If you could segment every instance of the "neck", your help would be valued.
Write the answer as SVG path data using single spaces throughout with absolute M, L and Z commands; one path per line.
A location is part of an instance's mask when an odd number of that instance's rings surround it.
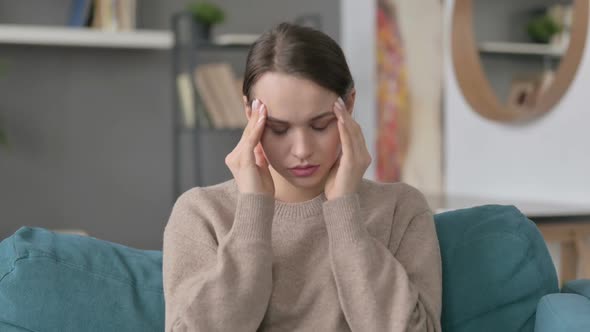
M 271 173 L 275 187 L 275 199 L 283 202 L 290 203 L 297 203 L 311 200 L 321 194 L 324 190 L 324 185 L 323 181 L 318 187 L 306 188 L 297 187 L 290 183 L 283 177 L 278 173 L 271 167 L 270 168 Z

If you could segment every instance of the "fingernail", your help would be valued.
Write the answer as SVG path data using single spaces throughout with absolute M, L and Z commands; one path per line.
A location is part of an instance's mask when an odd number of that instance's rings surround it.
M 264 110 L 266 109 L 264 104 L 262 104 L 259 109 L 259 113 L 262 115 L 264 115 Z
M 259 102 L 258 99 L 255 99 L 252 104 L 252 109 L 256 111 L 257 111 L 259 106 Z
M 342 106 L 345 106 L 345 104 L 342 98 L 340 97 L 339 96 L 338 101 Z

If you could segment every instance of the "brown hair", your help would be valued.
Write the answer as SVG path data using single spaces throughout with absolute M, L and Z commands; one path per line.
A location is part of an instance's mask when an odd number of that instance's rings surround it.
M 265 72 L 276 72 L 293 75 L 310 80 L 323 87 L 332 91 L 344 99 L 354 86 L 354 82 L 342 50 L 334 40 L 322 32 L 311 28 L 287 23 L 282 23 L 260 36 L 250 49 L 247 58 L 242 91 L 250 104 L 252 87 Z

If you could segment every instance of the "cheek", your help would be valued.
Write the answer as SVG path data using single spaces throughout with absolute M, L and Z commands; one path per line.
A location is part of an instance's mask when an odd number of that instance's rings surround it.
M 337 128 L 333 129 L 324 135 L 318 138 L 318 147 L 321 147 L 322 154 L 329 158 L 335 158 L 339 155 L 340 151 L 340 138 L 339 133 Z
M 276 165 L 276 162 L 282 158 L 281 153 L 286 149 L 282 148 L 282 144 L 277 139 L 273 139 L 272 135 L 263 134 L 261 141 L 262 146 L 265 154 L 268 160 L 271 165 Z

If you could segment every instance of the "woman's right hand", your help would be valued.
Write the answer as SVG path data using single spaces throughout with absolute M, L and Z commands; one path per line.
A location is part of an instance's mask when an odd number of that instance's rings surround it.
M 266 106 L 257 99 L 255 99 L 251 107 L 247 105 L 247 112 L 249 116 L 249 120 L 241 138 L 239 142 L 232 152 L 226 156 L 225 161 L 233 175 L 239 190 L 242 193 L 260 193 L 270 195 L 274 197 L 274 183 L 271 176 L 269 168 L 269 164 L 264 154 L 260 141 L 265 125 L 267 114 Z

